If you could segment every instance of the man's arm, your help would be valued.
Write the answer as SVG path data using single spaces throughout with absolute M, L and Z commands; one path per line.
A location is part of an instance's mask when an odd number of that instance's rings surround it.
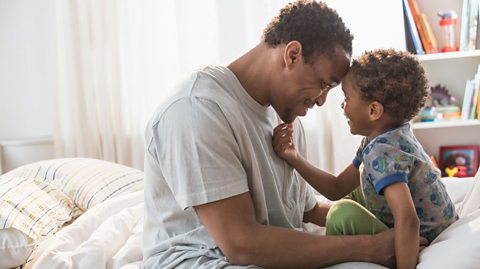
M 248 192 L 236 196 L 194 207 L 197 214 L 224 254 L 232 264 L 243 265 L 255 265 L 267 268 L 315 268 L 348 261 L 361 261 L 372 262 L 391 267 L 394 262 L 393 233 L 389 231 L 375 235 L 343 236 L 323 236 L 297 231 L 292 229 L 270 226 L 261 224 L 256 221 L 253 203 Z
M 310 210 L 304 213 L 303 220 L 303 222 L 308 223 L 313 223 L 319 226 L 324 227 L 326 224 L 326 216 L 329 210 L 330 206 L 319 202 L 317 202 L 317 204 Z

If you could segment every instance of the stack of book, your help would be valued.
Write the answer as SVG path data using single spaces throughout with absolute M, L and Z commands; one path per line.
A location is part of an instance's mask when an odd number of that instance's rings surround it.
M 480 96 L 479 98 L 480 92 L 480 64 L 479 64 L 477 72 L 472 80 L 467 80 L 465 89 L 463 102 L 461 114 L 461 118 L 466 120 L 469 119 L 479 119 L 480 107 Z
M 437 40 L 434 34 L 425 14 L 420 11 L 417 4 L 415 0 L 403 0 L 404 13 L 405 21 L 405 28 L 407 35 L 407 49 L 411 52 L 415 54 L 422 54 L 437 53 L 438 49 Z
M 480 37 L 478 38 L 476 37 L 480 35 L 479 15 L 480 9 L 480 0 L 463 0 L 462 13 L 461 29 L 460 38 L 460 51 L 468 51 L 478 49 L 480 49 Z

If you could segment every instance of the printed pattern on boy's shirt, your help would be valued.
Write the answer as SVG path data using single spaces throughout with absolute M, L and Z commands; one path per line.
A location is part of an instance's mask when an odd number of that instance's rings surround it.
M 388 226 L 392 227 L 394 223 L 393 216 L 383 195 L 383 189 L 391 184 L 399 182 L 407 183 L 421 223 L 420 232 L 431 242 L 437 235 L 457 218 L 453 205 L 447 193 L 443 184 L 439 181 L 440 175 L 439 171 L 432 165 L 430 160 L 410 130 L 409 125 L 405 125 L 395 129 L 391 130 L 375 138 L 369 143 L 365 139 L 362 144 L 367 145 L 358 152 L 354 164 L 364 163 L 361 170 L 362 186 L 367 208 Z

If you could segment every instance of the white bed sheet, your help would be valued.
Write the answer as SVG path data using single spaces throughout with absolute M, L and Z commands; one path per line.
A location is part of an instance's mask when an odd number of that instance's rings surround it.
M 140 269 L 142 262 L 142 254 L 141 250 L 143 222 L 143 190 L 109 200 L 89 210 L 71 224 L 63 229 L 52 237 L 42 242 L 32 254 L 29 262 L 27 262 L 24 268 L 42 269 L 69 268 L 87 268 Z M 447 229 L 428 247 L 421 254 L 418 268 L 427 269 L 440 268 L 445 259 L 450 260 L 448 268 L 480 268 L 480 210 L 475 210 Z M 472 179 L 451 179 L 445 182 L 449 193 L 456 204 L 460 205 L 463 198 L 472 186 Z M 385 267 L 370 263 L 350 262 L 327 267 L 331 269 L 380 269 Z M 466 244 L 467 239 L 472 243 Z

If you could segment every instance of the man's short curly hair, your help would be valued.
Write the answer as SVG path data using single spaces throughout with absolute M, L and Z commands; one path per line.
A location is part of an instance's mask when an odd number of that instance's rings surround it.
M 414 56 L 407 52 L 390 49 L 378 49 L 363 53 L 361 56 L 353 60 L 348 76 L 352 76 L 355 85 L 361 91 L 362 97 L 366 100 L 377 101 L 381 103 L 384 107 L 385 112 L 400 123 L 404 123 L 409 121 L 418 114 L 419 110 L 423 107 L 430 94 L 430 88 L 423 68 L 419 62 Z
M 263 33 L 263 41 L 270 47 L 275 47 L 281 44 L 286 44 L 292 41 L 299 41 L 302 45 L 302 53 L 305 63 L 310 63 L 313 57 L 319 55 L 333 55 L 334 49 L 338 46 L 342 47 L 350 56 L 352 52 L 352 44 L 353 36 L 335 10 L 327 7 L 325 3 L 308 0 L 299 0 L 284 7 L 280 12 L 268 25 Z

